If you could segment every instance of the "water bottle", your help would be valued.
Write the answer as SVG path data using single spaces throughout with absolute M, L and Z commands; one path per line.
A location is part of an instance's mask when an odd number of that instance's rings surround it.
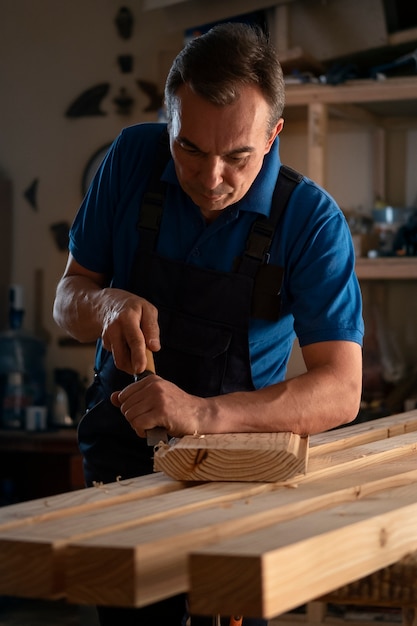
M 9 322 L 10 328 L 0 333 L 0 423 L 3 428 L 24 428 L 26 407 L 31 406 L 46 406 L 46 382 L 45 361 L 46 346 L 44 341 L 21 328 L 24 316 L 23 289 L 20 285 L 11 285 L 9 295 Z
M 2 409 L 2 427 L 5 429 L 18 429 L 22 428 L 23 424 L 26 405 L 25 388 L 22 372 L 14 371 L 7 374 L 3 396 Z

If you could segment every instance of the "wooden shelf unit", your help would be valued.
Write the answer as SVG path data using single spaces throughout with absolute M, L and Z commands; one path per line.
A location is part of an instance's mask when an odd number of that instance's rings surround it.
M 339 85 L 314 84 L 286 85 L 286 105 L 283 116 L 289 121 L 293 119 L 307 119 L 308 129 L 308 161 L 307 172 L 308 176 L 326 188 L 327 143 L 329 119 L 343 120 L 372 129 L 374 133 L 374 178 L 372 185 L 379 197 L 386 198 L 387 171 L 386 156 L 387 130 L 401 128 L 405 132 L 413 127 L 417 127 L 417 77 L 392 78 L 384 80 L 362 80 L 348 81 Z
M 387 173 L 386 156 L 386 134 L 389 129 L 396 128 L 408 129 L 417 126 L 417 77 L 410 76 L 375 80 L 352 80 L 339 85 L 314 84 L 310 83 L 297 85 L 286 85 L 286 107 L 284 113 L 290 119 L 297 116 L 297 110 L 308 123 L 308 156 L 307 175 L 325 188 L 326 186 L 327 140 L 329 117 L 348 120 L 372 128 L 374 132 L 374 157 L 375 161 L 373 187 L 379 196 L 385 198 Z M 382 257 L 375 259 L 357 258 L 357 272 L 359 279 L 365 280 L 372 279 L 417 279 L 417 257 L 396 258 L 390 257 Z

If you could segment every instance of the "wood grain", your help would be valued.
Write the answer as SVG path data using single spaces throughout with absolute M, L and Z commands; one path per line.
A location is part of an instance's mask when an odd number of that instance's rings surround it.
M 267 530 L 257 531 L 191 553 L 189 562 L 191 594 L 190 599 L 191 609 L 197 613 L 223 613 L 235 612 L 251 617 L 261 616 L 268 618 L 291 609 L 342 585 L 347 580 L 352 581 L 394 562 L 417 548 L 417 484 L 384 490 L 368 499 L 346 504 L 271 526 Z
M 142 606 L 180 592 L 191 592 L 194 606 L 211 614 L 217 611 L 269 617 L 321 595 L 379 568 L 388 565 L 416 546 L 417 512 L 415 508 L 417 477 L 417 410 L 406 414 L 341 429 L 310 438 L 310 458 L 306 474 L 298 474 L 289 480 L 272 482 L 252 481 L 187 482 L 174 480 L 161 473 L 2 508 L 0 512 L 0 594 L 45 598 L 65 597 L 69 602 L 129 606 Z M 212 575 L 221 562 L 221 570 L 235 576 L 227 587 L 218 571 Z
M 329 482 L 322 478 L 313 489 L 311 484 L 293 489 L 284 489 L 235 500 L 226 505 L 221 503 L 178 516 L 174 519 L 163 518 L 155 522 L 110 533 L 101 537 L 94 536 L 70 544 L 66 566 L 67 580 L 66 589 L 68 597 L 73 602 L 90 603 L 94 598 L 102 603 L 140 606 L 166 597 L 168 588 L 173 594 L 188 591 L 190 587 L 188 575 L 188 555 L 201 546 L 216 545 L 221 541 L 241 536 L 243 542 L 252 540 L 248 533 L 254 532 L 262 534 L 272 525 L 278 522 L 289 521 L 290 525 L 296 519 L 341 503 L 369 497 L 376 491 L 383 490 L 392 478 L 385 477 L 367 481 L 352 484 L 353 477 L 342 473 Z M 403 475 L 395 475 L 394 483 L 401 485 L 416 482 L 415 458 L 414 454 L 409 469 Z M 117 578 L 105 563 L 111 563 L 117 557 Z
M 288 479 L 294 475 L 306 472 L 308 455 L 308 437 L 304 437 L 288 432 L 281 433 L 252 433 L 214 434 L 199 436 L 187 436 L 172 441 L 166 445 L 161 445 L 155 450 L 154 461 L 154 469 L 178 480 L 203 481 L 251 481 L 274 482 Z

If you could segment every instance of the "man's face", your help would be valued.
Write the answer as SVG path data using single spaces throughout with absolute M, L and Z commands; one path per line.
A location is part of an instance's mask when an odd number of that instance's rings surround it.
M 232 105 L 221 106 L 215 105 L 195 94 L 188 85 L 182 85 L 177 92 L 176 105 L 174 109 L 170 131 L 170 144 L 178 178 L 183 189 L 200 209 L 207 221 L 213 221 L 222 210 L 240 200 L 246 193 L 254 181 L 262 166 L 264 156 L 268 153 L 275 138 L 284 125 L 282 117 L 272 132 L 268 132 L 269 107 L 260 90 L 255 86 L 242 86 L 239 98 Z

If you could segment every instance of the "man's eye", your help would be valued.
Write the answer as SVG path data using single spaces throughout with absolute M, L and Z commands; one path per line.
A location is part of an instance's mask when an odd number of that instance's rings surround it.
M 199 151 L 195 148 L 186 144 L 180 144 L 181 148 L 186 152 L 190 154 L 197 154 L 198 152 Z
M 243 155 L 232 155 L 228 157 L 229 162 L 236 164 L 241 164 L 246 162 L 249 156 L 250 155 L 245 154 Z

